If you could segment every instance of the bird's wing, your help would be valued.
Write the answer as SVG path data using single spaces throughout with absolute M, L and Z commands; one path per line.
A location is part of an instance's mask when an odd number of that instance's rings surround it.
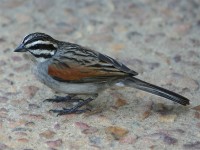
M 77 47 L 75 48 L 66 50 L 60 58 L 56 58 L 54 59 L 52 64 L 49 65 L 48 70 L 48 74 L 53 78 L 60 81 L 67 82 L 102 82 L 106 81 L 110 79 L 121 78 L 125 76 L 134 76 L 138 74 L 124 65 L 118 62 L 114 59 L 110 57 L 91 50 L 81 47 Z

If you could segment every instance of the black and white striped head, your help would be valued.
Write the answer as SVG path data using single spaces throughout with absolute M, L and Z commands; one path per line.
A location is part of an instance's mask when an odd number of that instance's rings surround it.
M 52 57 L 56 52 L 58 47 L 57 42 L 57 41 L 50 36 L 46 34 L 42 33 L 33 33 L 28 35 L 23 39 L 23 40 L 21 44 L 13 51 L 16 52 L 29 52 L 35 57 L 36 61 L 41 62 L 43 62 Z

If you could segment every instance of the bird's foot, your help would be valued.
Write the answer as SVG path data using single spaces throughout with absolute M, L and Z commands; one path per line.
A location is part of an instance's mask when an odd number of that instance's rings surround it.
M 84 100 L 80 98 L 76 98 L 75 95 L 68 95 L 64 97 L 58 96 L 54 96 L 54 98 L 45 99 L 43 102 L 53 102 L 51 103 L 56 102 L 56 103 L 63 102 L 77 102 L 82 101 Z
M 50 112 L 57 113 L 57 116 L 61 115 L 72 114 L 78 114 L 83 113 L 87 111 L 89 111 L 91 110 L 87 108 L 85 109 L 78 109 L 92 101 L 93 100 L 95 100 L 93 98 L 89 98 L 87 99 L 82 101 L 78 103 L 78 104 L 71 108 L 67 109 L 68 108 L 64 108 L 61 110 L 53 110 L 55 109 L 50 110 Z

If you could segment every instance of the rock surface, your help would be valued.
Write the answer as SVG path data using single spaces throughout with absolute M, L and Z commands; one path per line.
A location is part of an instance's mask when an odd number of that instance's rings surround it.
M 163 149 L 163 147 L 174 150 L 181 149 L 199 149 L 200 145 L 200 119 L 199 121 L 200 90 L 199 86 L 200 80 L 200 35 L 200 0 L 128 0 L 124 1 L 120 0 L 56 0 L 31 0 L 27 1 L 21 0 L 1 0 L 0 9 L 0 110 L 0 149 L 32 150 L 39 149 L 74 149 L 78 150 L 91 149 L 114 149 L 118 150 L 125 149 Z M 164 87 L 181 94 L 191 99 L 191 106 L 187 107 L 183 107 L 165 99 L 130 88 L 122 88 L 114 90 L 107 90 L 101 94 L 97 99 L 90 104 L 92 111 L 85 114 L 67 115 L 56 117 L 56 114 L 49 113 L 49 109 L 60 109 L 67 104 L 62 104 L 43 103 L 44 99 L 53 97 L 54 93 L 47 87 L 37 81 L 31 72 L 32 65 L 23 54 L 12 52 L 22 40 L 24 36 L 33 32 L 43 32 L 51 35 L 55 38 L 63 41 L 74 42 L 86 46 L 113 57 L 122 62 L 139 73 L 139 78 Z

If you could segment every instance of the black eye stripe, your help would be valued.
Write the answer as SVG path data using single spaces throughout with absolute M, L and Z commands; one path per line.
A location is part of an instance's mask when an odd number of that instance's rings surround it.
M 29 49 L 34 50 L 39 49 L 43 50 L 41 49 L 50 50 L 56 50 L 56 49 L 53 44 L 38 44 L 34 45 L 28 48 Z
M 47 58 L 51 58 L 53 56 L 50 54 L 35 54 L 31 52 L 29 53 L 33 54 L 36 58 L 41 58 L 41 57 L 46 59 Z

